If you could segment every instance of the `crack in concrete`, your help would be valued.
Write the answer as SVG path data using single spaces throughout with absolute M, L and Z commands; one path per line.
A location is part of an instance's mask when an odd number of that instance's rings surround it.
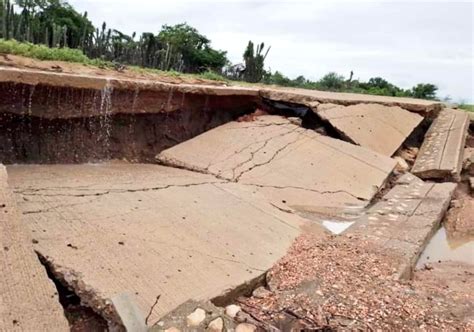
M 22 213 L 23 215 L 36 214 L 46 213 L 50 212 L 59 208 L 70 207 L 78 206 L 80 205 L 84 205 L 92 203 L 98 199 L 94 199 L 89 201 L 75 204 L 62 204 L 54 206 L 49 207 L 44 209 L 35 210 L 27 211 L 23 211 Z M 37 202 L 39 203 L 43 203 L 44 205 L 44 202 Z
M 259 149 L 253 152 L 248 160 L 240 164 L 233 168 L 233 175 L 232 182 L 238 182 L 244 174 L 248 173 L 257 168 L 269 164 L 278 157 L 278 155 L 282 153 L 285 149 L 301 140 L 302 133 L 299 133 L 297 137 L 292 141 L 286 144 L 282 147 L 275 151 L 275 152 L 267 161 L 255 164 L 246 170 L 242 171 L 238 176 L 235 176 L 235 170 L 240 167 L 252 161 L 256 155 L 261 149 Z M 296 131 L 300 127 L 298 127 L 293 130 L 289 132 L 282 135 L 276 137 L 282 137 L 287 135 Z M 270 140 L 275 139 L 273 138 L 266 141 L 262 149 L 266 146 Z
M 130 193 L 141 192 L 154 191 L 165 190 L 171 188 L 185 188 L 189 187 L 205 185 L 209 184 L 210 185 L 214 184 L 223 183 L 222 181 L 208 181 L 202 182 L 185 184 L 179 185 L 175 184 L 171 184 L 159 187 L 155 187 L 135 189 L 111 189 L 105 190 L 101 192 L 97 192 L 89 194 L 69 194 L 65 193 L 49 194 L 37 193 L 37 192 L 50 190 L 49 188 L 40 188 L 32 191 L 36 193 L 29 193 L 21 190 L 14 191 L 15 194 L 26 196 L 58 197 L 81 197 L 102 196 L 110 194 L 115 194 Z M 94 191 L 94 189 L 90 189 L 90 191 Z M 31 190 L 30 188 L 26 191 Z M 70 188 L 66 190 L 71 190 Z M 57 189 L 52 189 L 53 190 Z
M 268 143 L 275 139 L 280 138 L 293 133 L 302 127 L 296 127 L 288 131 L 265 139 L 253 142 L 243 147 L 237 151 L 233 154 L 223 160 L 216 162 L 215 163 L 213 159 L 204 170 L 205 174 L 211 174 L 215 176 L 220 179 L 230 180 L 234 182 L 238 181 L 236 178 L 235 173 L 238 168 L 252 161 L 255 155 L 267 147 Z M 250 157 L 234 166 L 231 170 L 232 172 L 232 178 L 228 178 L 224 177 L 219 174 L 215 174 L 210 171 L 210 168 L 218 164 L 224 163 L 236 155 L 243 153 L 246 150 L 256 145 L 263 143 L 261 146 L 254 151 L 250 151 Z M 269 127 L 274 126 L 273 124 L 269 124 L 260 127 Z M 288 123 L 283 124 L 283 126 L 287 126 L 290 124 Z M 242 130 L 242 127 L 237 128 Z M 244 128 L 250 128 L 249 126 Z
M 268 185 L 264 185 L 249 183 L 244 183 L 241 185 L 248 186 L 255 186 L 260 188 L 264 188 L 281 189 L 281 190 L 288 189 L 293 189 L 307 191 L 318 193 L 323 195 L 328 194 L 337 194 L 339 193 L 346 194 L 358 200 L 362 201 L 367 202 L 367 200 L 363 198 L 344 190 L 331 190 L 321 191 L 319 190 L 302 187 L 294 186 L 280 186 Z

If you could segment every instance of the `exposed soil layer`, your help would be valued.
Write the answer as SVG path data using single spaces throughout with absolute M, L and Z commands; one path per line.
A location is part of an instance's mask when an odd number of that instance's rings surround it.
M 275 327 L 285 330 L 296 329 L 326 329 L 375 330 L 379 329 L 392 330 L 437 329 L 470 329 L 474 327 L 473 313 L 474 294 L 472 290 L 474 285 L 473 267 L 468 265 L 455 265 L 446 281 L 446 274 L 435 275 L 438 267 L 429 266 L 430 271 L 417 272 L 416 280 L 402 282 L 393 279 L 393 258 L 389 252 L 381 252 L 360 239 L 349 239 L 345 237 L 322 239 L 307 234 L 299 237 L 287 254 L 270 272 L 268 283 L 270 291 L 263 296 L 255 295 L 249 298 L 241 298 L 239 302 L 248 313 L 265 329 Z M 437 282 L 438 277 L 444 282 Z M 432 281 L 425 283 L 423 279 Z
M 155 91 L 121 90 L 99 90 L 52 87 L 44 85 L 31 86 L 22 84 L 0 83 L 0 88 L 8 92 L 0 94 L 0 141 L 4 142 L 0 147 L 0 157 L 3 163 L 78 163 L 91 162 L 109 159 L 124 159 L 143 162 L 149 162 L 161 151 L 189 139 L 210 129 L 235 119 L 244 114 L 252 112 L 256 108 L 257 100 L 248 96 L 216 96 Z
M 468 182 L 462 182 L 458 187 L 455 193 L 454 198 L 451 203 L 451 207 L 445 219 L 445 226 L 451 238 L 463 237 L 467 236 L 474 237 L 474 198 L 469 193 L 470 190 Z
M 142 71 L 131 70 L 126 68 L 120 71 L 116 70 L 108 69 L 77 63 L 58 61 L 44 61 L 20 56 L 10 55 L 6 55 L 0 56 L 0 66 L 29 69 L 33 69 L 50 72 L 55 72 L 75 74 L 79 73 L 87 75 L 101 76 L 130 79 L 143 79 L 158 80 L 162 82 L 181 84 L 179 83 L 196 84 L 219 85 L 225 84 L 221 82 L 197 78 L 190 75 L 182 75 L 178 76 L 164 72 L 160 73 L 154 73 Z

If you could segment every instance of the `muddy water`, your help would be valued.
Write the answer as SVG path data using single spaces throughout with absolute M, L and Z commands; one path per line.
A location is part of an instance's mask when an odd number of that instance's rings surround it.
M 422 268 L 426 263 L 442 261 L 455 261 L 462 262 L 474 265 L 474 236 L 471 236 L 451 238 L 443 226 L 434 236 L 422 254 L 417 264 L 417 268 Z

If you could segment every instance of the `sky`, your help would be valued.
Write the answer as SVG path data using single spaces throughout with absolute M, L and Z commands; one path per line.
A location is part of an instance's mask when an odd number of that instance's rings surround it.
M 79 12 L 88 11 L 89 17 L 95 25 L 100 25 L 105 20 L 108 26 L 129 34 L 133 32 L 158 32 L 163 24 L 176 24 L 186 22 L 210 39 L 214 48 L 228 51 L 228 59 L 235 63 L 242 63 L 242 55 L 249 40 L 272 46 L 266 62 L 267 69 L 277 70 L 292 78 L 302 75 L 315 81 L 327 73 L 333 71 L 348 77 L 353 70 L 354 77 L 363 80 L 379 76 L 403 88 L 409 88 L 418 83 L 435 83 L 439 88 L 438 96 L 450 97 L 453 102 L 474 102 L 474 1 L 392 1 L 359 1 L 315 0 L 309 1 L 253 0 L 169 0 L 68 0 Z

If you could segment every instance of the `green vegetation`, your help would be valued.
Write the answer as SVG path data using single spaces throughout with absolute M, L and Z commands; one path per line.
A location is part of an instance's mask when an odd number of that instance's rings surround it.
M 275 73 L 267 72 L 262 81 L 267 84 L 274 84 L 283 86 L 330 91 L 348 92 L 388 96 L 407 97 L 430 99 L 436 99 L 436 95 L 437 87 L 432 84 L 418 84 L 411 89 L 404 90 L 389 82 L 382 78 L 378 77 L 372 78 L 365 82 L 358 80 L 353 80 L 353 71 L 348 80 L 343 76 L 333 72 L 327 74 L 317 81 L 312 81 L 307 79 L 303 76 L 299 76 L 293 80 L 276 71 Z
M 265 46 L 263 42 L 254 50 L 254 45 L 252 41 L 249 41 L 247 48 L 243 55 L 245 63 L 245 70 L 241 73 L 243 74 L 242 78 L 247 82 L 256 83 L 261 81 L 265 73 L 264 66 L 264 62 L 270 50 L 270 48 L 263 54 Z
M 210 45 L 210 40 L 191 27 L 186 24 L 180 24 L 173 26 L 164 25 L 158 34 L 144 33 L 137 39 L 135 32 L 130 36 L 114 29 L 107 28 L 105 21 L 100 28 L 95 28 L 89 20 L 86 12 L 82 15 L 66 2 L 59 0 L 16 0 L 15 4 L 21 9 L 17 12 L 13 3 L 8 0 L 0 0 L 0 38 L 35 44 L 42 44 L 52 48 L 66 48 L 82 50 L 82 53 L 90 58 L 130 65 L 189 73 L 198 73 L 210 70 L 221 72 L 223 67 L 228 63 L 226 52 L 213 49 Z
M 465 110 L 469 112 L 474 112 L 474 105 L 470 104 L 461 104 L 460 103 L 459 108 Z
M 37 45 L 29 43 L 21 43 L 14 40 L 8 40 L 0 39 L 0 53 L 19 55 L 34 58 L 41 60 L 55 60 L 88 64 L 92 62 L 88 57 L 84 55 L 82 51 L 77 49 L 63 48 L 50 48 L 44 45 Z
M 127 65 L 133 70 L 140 72 L 144 71 L 175 76 L 185 73 L 197 75 L 201 78 L 213 80 L 241 80 L 252 83 L 261 83 L 312 89 L 431 99 L 436 99 L 437 86 L 430 84 L 419 84 L 410 89 L 402 89 L 380 77 L 372 78 L 365 82 L 353 78 L 353 71 L 348 79 L 332 71 L 317 81 L 312 81 L 302 76 L 291 79 L 277 71 L 273 73 L 265 70 L 265 64 L 270 48 L 265 49 L 264 43 L 255 45 L 250 40 L 243 55 L 244 64 L 231 65 L 224 51 L 212 49 L 210 40 L 195 29 L 185 23 L 172 26 L 164 25 L 157 34 L 147 32 L 138 37 L 135 33 L 128 35 L 114 29 L 108 28 L 105 21 L 100 28 L 95 28 L 88 18 L 87 12 L 82 15 L 64 0 L 0 0 L 0 52 L 26 56 L 42 60 L 59 60 L 112 68 Z

